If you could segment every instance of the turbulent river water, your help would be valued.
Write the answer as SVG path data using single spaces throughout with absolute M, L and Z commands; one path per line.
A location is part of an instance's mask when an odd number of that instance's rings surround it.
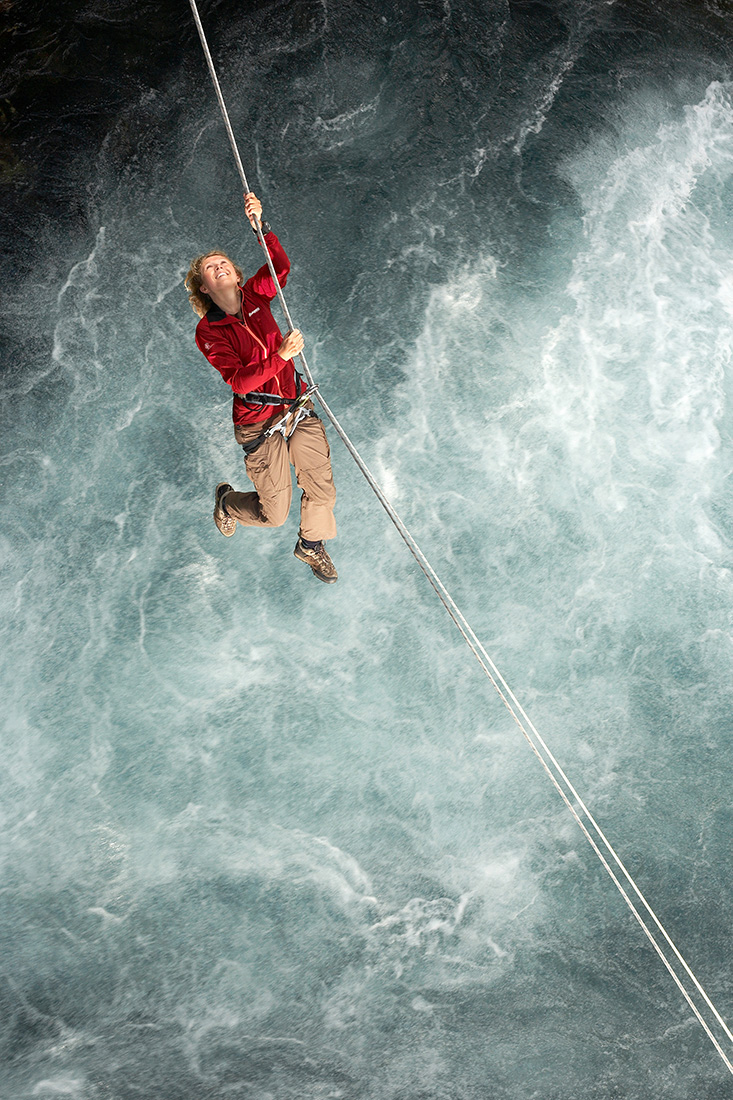
M 612 1100 L 703 1100 L 733 1096 L 733 1080 L 336 436 L 329 432 L 338 491 L 337 586 L 320 585 L 292 555 L 298 523 L 223 540 L 211 519 L 215 483 L 248 484 L 232 432 L 228 390 L 196 349 L 183 277 L 193 254 L 221 246 L 251 271 L 261 262 L 187 3 L 5 3 L 2 180 L 6 202 L 2 414 L 0 881 L 0 1097 L 102 1100 Z M 733 1018 L 732 892 L 733 602 L 733 12 L 728 2 L 433 0 L 269 0 L 257 5 L 218 0 L 201 9 L 250 182 L 293 261 L 288 296 L 322 392 L 723 1014 Z

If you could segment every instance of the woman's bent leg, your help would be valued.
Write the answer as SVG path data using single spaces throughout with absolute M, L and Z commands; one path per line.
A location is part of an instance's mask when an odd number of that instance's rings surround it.
M 251 454 L 245 457 L 246 472 L 254 486 L 255 492 L 228 491 L 224 499 L 224 506 L 228 514 L 246 526 L 277 527 L 284 523 L 289 511 L 292 494 L 292 487 L 287 444 L 278 431 L 269 437 Z M 260 425 L 253 428 L 235 428 L 235 435 L 238 442 L 243 443 L 259 434 L 265 425 Z

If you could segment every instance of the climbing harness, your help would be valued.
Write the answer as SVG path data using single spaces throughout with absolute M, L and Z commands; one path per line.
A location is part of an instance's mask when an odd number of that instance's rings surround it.
M 302 387 L 303 379 L 298 371 L 294 369 L 294 380 L 296 392 L 296 398 L 287 398 L 280 394 L 273 394 L 260 390 L 242 394 L 235 392 L 234 396 L 247 405 L 263 406 L 280 406 L 288 404 L 290 408 L 296 407 L 300 402 L 303 395 Z
M 346 447 L 495 690 L 628 907 L 728 1070 L 733 1076 L 733 1063 L 713 1031 L 714 1024 L 703 1015 L 705 1006 L 729 1042 L 733 1045 L 733 1034 L 671 938 L 610 842 L 450 595 L 430 563 L 376 481 L 343 428 L 317 389 L 303 352 L 298 356 L 311 392 L 315 395 L 324 413 Z M 250 190 L 195 0 L 189 1 L 245 194 Z M 262 224 L 256 218 L 254 228 L 265 257 L 281 307 L 290 328 L 294 326 L 265 241 Z M 682 975 L 686 976 L 703 1004 L 697 1004 Z
M 312 395 L 318 393 L 318 385 L 311 385 L 297 398 L 288 404 L 288 410 L 276 423 L 249 442 L 242 444 L 245 458 L 256 451 L 267 439 L 277 432 L 281 434 L 285 440 L 289 440 L 298 425 L 302 420 L 316 414 L 306 404 Z M 281 397 L 275 401 L 267 400 L 260 403 L 264 405 L 273 404 L 283 405 L 285 400 Z M 256 394 L 256 396 L 269 399 L 275 395 L 263 394 Z M 249 394 L 250 399 L 255 394 Z

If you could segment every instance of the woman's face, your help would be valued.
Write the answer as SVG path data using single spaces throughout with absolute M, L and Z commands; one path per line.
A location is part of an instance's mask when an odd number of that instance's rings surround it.
M 212 297 L 212 288 L 215 293 L 220 293 L 238 285 L 237 276 L 233 264 L 224 255 L 214 254 L 205 259 L 201 267 L 201 290 Z

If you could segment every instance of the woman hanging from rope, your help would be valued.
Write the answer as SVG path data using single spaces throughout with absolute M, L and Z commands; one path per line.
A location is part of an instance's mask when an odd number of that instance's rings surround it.
M 233 536 L 239 523 L 246 526 L 280 527 L 287 518 L 292 496 L 291 463 L 302 491 L 299 537 L 293 554 L 311 567 L 315 577 L 330 584 L 339 577 L 323 542 L 337 535 L 333 509 L 336 496 L 330 461 L 330 451 L 322 422 L 315 414 L 311 400 L 304 400 L 305 384 L 295 369 L 294 360 L 305 344 L 301 332 L 293 328 L 283 337 L 269 306 L 278 291 L 266 264 L 244 283 L 241 270 L 226 254 L 213 250 L 192 261 L 185 283 L 192 307 L 201 319 L 196 329 L 196 345 L 234 391 L 233 412 L 235 440 L 243 447 L 247 473 L 254 486 L 254 492 L 237 492 L 227 483 L 218 484 L 215 491 L 214 522 L 224 536 Z M 290 267 L 287 255 L 267 223 L 261 221 L 262 205 L 252 191 L 245 195 L 245 211 L 253 225 L 259 220 L 280 286 L 284 288 Z

